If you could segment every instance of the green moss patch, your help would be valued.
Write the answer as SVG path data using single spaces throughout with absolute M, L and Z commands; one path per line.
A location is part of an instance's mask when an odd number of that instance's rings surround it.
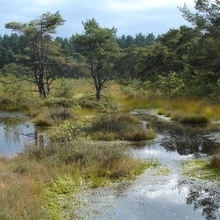
M 199 159 L 201 160 L 194 160 L 186 161 L 182 163 L 181 170 L 182 174 L 189 177 L 201 179 L 206 180 L 216 180 L 220 181 L 220 169 L 215 167 L 211 166 L 209 161 L 207 160 L 203 160 Z

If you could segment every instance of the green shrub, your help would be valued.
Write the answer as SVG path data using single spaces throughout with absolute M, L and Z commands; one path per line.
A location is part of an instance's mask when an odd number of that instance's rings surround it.
M 84 133 L 85 132 L 81 131 L 80 127 L 77 123 L 76 121 L 72 122 L 66 120 L 61 124 L 60 124 L 57 130 L 53 132 L 53 133 L 50 137 L 50 138 L 53 142 L 55 141 L 60 142 L 64 142 L 68 143 L 72 141 L 78 140 L 80 138 L 84 138 Z
M 54 91 L 54 96 L 60 98 L 64 98 L 62 97 L 68 98 L 72 97 L 72 95 L 71 84 L 67 84 L 69 83 L 69 80 L 64 78 L 61 78 L 58 82 L 58 89 L 57 87 L 55 93 Z

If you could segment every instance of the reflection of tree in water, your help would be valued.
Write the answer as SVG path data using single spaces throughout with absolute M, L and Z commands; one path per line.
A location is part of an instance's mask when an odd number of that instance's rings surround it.
M 169 151 L 176 151 L 181 155 L 186 155 L 193 154 L 198 157 L 199 156 L 202 154 L 212 155 L 216 152 L 218 148 L 218 144 L 211 140 L 210 140 L 207 138 L 199 136 L 184 135 L 184 136 L 175 135 L 164 139 L 161 143 L 162 146 Z
M 202 215 L 208 220 L 215 220 L 220 218 L 220 191 L 218 191 L 214 189 L 208 188 L 204 186 L 198 185 L 192 182 L 191 183 L 185 181 L 179 182 L 179 186 L 185 186 L 187 183 L 189 192 L 186 198 L 186 202 L 188 205 L 192 205 L 194 206 L 194 210 L 198 209 L 202 209 Z
M 202 154 L 213 155 L 219 147 L 219 144 L 218 144 L 204 136 L 211 132 L 219 131 L 219 126 L 215 126 L 211 124 L 184 124 L 176 122 L 165 121 L 152 116 L 150 117 L 145 117 L 144 120 L 148 121 L 151 126 L 157 133 L 161 134 L 166 137 L 161 141 L 161 145 L 168 151 L 177 151 L 181 155 L 186 155 L 193 154 L 198 157 Z
M 13 141 L 14 143 L 19 142 L 20 138 L 21 130 L 21 125 L 20 127 L 21 120 L 19 120 L 15 118 L 4 118 L 3 122 L 4 124 L 4 137 L 7 142 L 9 142 Z M 2 122 L 2 119 L 1 120 Z

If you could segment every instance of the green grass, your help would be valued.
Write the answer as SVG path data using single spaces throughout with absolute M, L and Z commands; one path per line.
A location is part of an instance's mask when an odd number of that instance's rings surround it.
M 220 181 L 220 171 L 219 167 L 216 167 L 211 164 L 210 161 L 206 160 L 191 160 L 183 163 L 181 167 L 182 174 L 192 178 L 194 178 L 206 180 L 216 180 Z

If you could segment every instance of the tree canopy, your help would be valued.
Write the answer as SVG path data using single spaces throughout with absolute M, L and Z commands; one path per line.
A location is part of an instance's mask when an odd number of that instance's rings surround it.
M 59 64 L 62 63 L 61 53 L 59 53 L 60 46 L 54 42 L 52 40 L 51 34 L 56 33 L 56 28 L 59 26 L 64 24 L 64 20 L 58 12 L 52 14 L 48 12 L 44 14 L 38 18 L 29 22 L 30 23 L 10 22 L 6 24 L 5 23 L 5 27 L 12 30 L 24 35 L 27 41 L 27 45 L 25 48 L 24 53 L 15 55 L 18 60 L 33 71 L 33 80 L 28 79 L 33 82 L 37 85 L 39 93 L 42 97 L 46 97 L 48 95 L 50 88 L 49 86 L 54 79 L 53 72 L 54 68 Z
M 96 91 L 96 100 L 100 100 L 101 91 L 103 88 L 106 81 L 112 77 L 111 74 L 110 64 L 115 57 L 116 57 L 118 52 L 119 52 L 119 48 L 115 40 L 116 28 L 104 28 L 100 27 L 97 21 L 94 18 L 82 23 L 84 28 L 84 32 L 81 35 L 77 34 L 76 35 L 73 42 L 78 52 L 87 58 L 90 68 L 90 72 L 93 79 Z

